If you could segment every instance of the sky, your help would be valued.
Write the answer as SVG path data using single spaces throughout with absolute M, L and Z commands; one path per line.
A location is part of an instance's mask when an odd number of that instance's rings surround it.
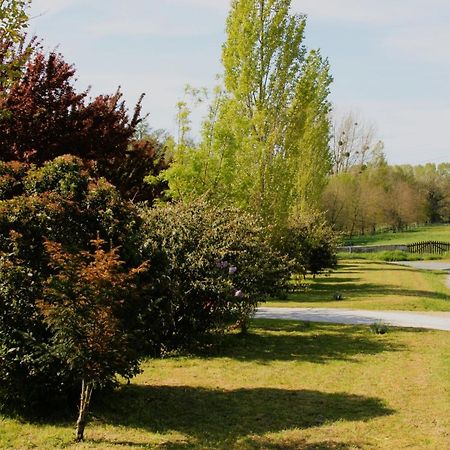
M 416 164 L 450 162 L 450 0 L 292 0 L 292 12 L 307 14 L 306 44 L 309 49 L 320 49 L 322 55 L 329 59 L 334 80 L 330 97 L 337 118 L 351 111 L 358 116 L 358 122 L 375 126 L 377 137 L 384 142 L 388 161 L 393 164 Z M 56 49 L 77 69 L 77 82 L 80 90 L 90 86 L 92 95 L 111 93 L 120 85 L 130 111 L 142 92 L 146 94 L 142 110 L 149 115 L 148 122 L 153 129 L 175 130 L 176 102 L 183 98 L 184 85 L 212 88 L 216 83 L 216 75 L 221 73 L 221 47 L 226 38 L 225 23 L 230 4 L 228 0 L 85 0 L 32 0 L 30 32 L 39 35 L 48 51 Z M 193 132 L 195 136 L 202 114 L 201 110 L 193 114 Z

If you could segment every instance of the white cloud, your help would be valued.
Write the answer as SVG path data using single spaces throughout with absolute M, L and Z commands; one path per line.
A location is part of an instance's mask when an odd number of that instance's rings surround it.
M 450 64 L 450 26 L 441 24 L 425 25 L 413 27 L 405 27 L 394 30 L 383 42 L 386 48 L 397 50 L 414 60 L 444 64 Z
M 208 31 L 206 28 L 202 30 L 191 23 L 181 23 L 165 20 L 164 18 L 128 16 L 124 22 L 123 17 L 112 17 L 97 23 L 86 26 L 85 30 L 90 34 L 94 36 L 122 35 L 131 36 L 136 36 L 143 35 L 148 36 L 171 37 L 180 37 L 200 35 Z
M 166 0 L 167 3 L 171 3 L 175 5 L 183 6 L 202 7 L 215 10 L 224 11 L 228 11 L 230 6 L 231 0 Z
M 52 15 L 63 11 L 69 8 L 78 3 L 82 4 L 84 0 L 33 0 L 32 5 L 32 16 L 37 15 Z
M 302 12 L 308 14 L 311 18 L 341 22 L 346 22 L 364 24 L 389 25 L 409 22 L 418 20 L 422 21 L 430 17 L 439 17 L 443 11 L 450 12 L 450 6 L 448 0 L 400 0 L 293 0 L 292 4 L 293 8 L 296 12 Z
M 86 2 L 85 9 L 86 21 L 83 29 L 92 36 L 105 36 L 112 35 L 135 36 L 181 37 L 202 35 L 217 31 L 217 20 L 207 20 L 211 13 L 211 5 L 216 5 L 215 1 L 209 2 L 202 0 L 164 0 L 163 2 L 155 0 L 134 0 L 126 3 L 121 0 L 103 0 L 108 6 L 102 9 L 102 1 L 100 0 L 90 4 L 85 0 L 70 0 L 72 4 Z M 224 7 L 223 15 L 225 18 L 228 0 L 219 0 L 219 6 Z M 199 19 L 204 16 L 205 20 L 193 20 L 193 17 L 187 17 L 186 12 L 195 17 L 198 12 L 202 14 Z M 52 0 L 39 0 L 43 2 L 52 2 Z M 189 10 L 196 5 L 196 10 Z M 225 20 L 220 17 L 220 21 Z

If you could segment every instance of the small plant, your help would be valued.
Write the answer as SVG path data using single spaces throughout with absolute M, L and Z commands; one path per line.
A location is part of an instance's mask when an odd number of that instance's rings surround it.
M 335 292 L 333 295 L 333 300 L 335 300 L 339 301 L 344 299 L 344 296 L 339 292 Z
M 53 341 L 64 364 L 65 369 L 72 372 L 81 385 L 81 395 L 78 420 L 76 426 L 76 441 L 83 441 L 88 412 L 92 393 L 95 387 L 102 387 L 115 380 L 118 374 L 128 379 L 139 372 L 139 361 L 131 343 L 131 335 L 127 332 L 120 314 L 124 310 L 125 301 L 135 287 L 136 276 L 148 268 L 145 263 L 134 269 L 125 270 L 119 256 L 117 248 L 112 248 L 108 251 L 103 250 L 105 242 L 98 237 L 92 243 L 93 251 L 82 251 L 75 254 L 65 251 L 61 244 L 45 240 L 45 248 L 50 259 L 50 267 L 55 271 L 46 281 L 44 287 L 44 300 L 37 300 L 37 306 L 47 326 L 53 333 Z
M 376 334 L 385 334 L 389 331 L 388 325 L 381 321 L 377 321 L 370 325 L 370 327 L 371 331 Z

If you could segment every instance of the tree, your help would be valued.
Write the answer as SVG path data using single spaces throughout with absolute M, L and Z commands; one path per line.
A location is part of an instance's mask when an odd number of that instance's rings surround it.
M 28 24 L 28 20 L 27 9 L 31 0 L 0 0 L 0 86 L 6 86 L 19 76 L 21 68 L 26 58 L 28 50 L 23 51 L 24 35 L 25 30 Z
M 438 165 L 430 163 L 423 166 L 410 167 L 414 177 L 416 179 L 420 189 L 425 196 L 427 221 L 433 223 L 444 222 L 449 221 L 450 201 L 450 164 L 444 163 Z
M 79 373 L 68 369 L 67 360 L 58 352 L 59 342 L 53 340 L 53 334 L 47 325 L 43 323 L 43 317 L 36 305 L 38 300 L 47 299 L 43 293 L 45 280 L 57 273 L 49 266 L 49 257 L 45 247 L 45 239 L 59 243 L 65 251 L 77 255 L 84 251 L 92 250 L 90 242 L 99 232 L 101 238 L 120 247 L 120 260 L 124 262 L 121 271 L 126 272 L 140 265 L 143 261 L 140 251 L 140 220 L 137 208 L 130 202 L 124 201 L 114 187 L 103 179 L 95 179 L 88 172 L 80 159 L 73 157 L 60 157 L 39 167 L 16 162 L 0 163 L 0 407 L 14 408 L 19 412 L 34 410 L 44 412 L 60 403 L 70 403 L 74 390 L 78 389 Z M 130 288 L 125 301 L 117 312 L 120 316 L 121 325 L 137 334 L 138 327 L 136 322 L 140 313 L 140 299 L 135 299 Z M 136 350 L 140 349 L 143 343 L 141 338 L 137 338 L 131 347 Z M 140 280 L 139 289 L 146 289 L 147 281 Z M 145 305 L 151 303 L 152 299 L 145 296 Z M 153 276 L 149 270 L 148 280 Z
M 332 142 L 333 172 L 335 174 L 349 171 L 354 166 L 364 167 L 368 164 L 372 164 L 379 165 L 386 160 L 383 152 L 384 146 L 383 142 L 375 139 L 375 130 L 372 125 L 361 123 L 354 114 L 350 112 L 344 116 L 340 122 L 335 124 Z
M 135 135 L 137 127 L 143 119 L 140 116 L 142 96 L 138 101 L 130 118 L 120 90 L 111 95 L 101 95 L 92 100 L 88 98 L 89 91 L 77 92 L 74 86 L 75 68 L 64 61 L 63 55 L 53 52 L 45 54 L 39 44 L 35 43 L 26 65 L 20 75 L 9 86 L 0 86 L 0 110 L 7 112 L 0 116 L 0 160 L 5 161 L 15 160 L 40 165 L 61 155 L 70 154 L 80 157 L 90 166 L 93 176 L 104 176 L 117 187 L 124 198 L 152 202 L 163 190 L 165 186 L 161 183 L 146 183 L 145 178 L 149 175 L 156 177 L 168 164 L 165 157 L 165 147 L 158 141 L 156 136 L 146 136 L 142 139 Z
M 135 287 L 133 281 L 137 274 L 146 268 L 146 264 L 124 272 L 117 248 L 112 248 L 108 251 L 103 251 L 104 241 L 99 238 L 92 241 L 93 253 L 85 250 L 75 254 L 65 251 L 59 243 L 46 241 L 45 245 L 53 272 L 46 282 L 44 290 L 44 300 L 38 301 L 38 307 L 52 333 L 53 345 L 62 361 L 66 364 L 67 368 L 81 382 L 81 392 L 76 432 L 76 441 L 84 440 L 84 433 L 91 396 L 94 388 L 104 386 L 115 379 L 116 375 L 121 375 L 127 378 L 134 376 L 138 370 L 138 353 L 134 352 L 128 329 L 121 323 L 120 311 Z
M 328 221 L 337 229 L 345 231 L 350 238 L 357 233 L 364 234 L 369 231 L 374 233 L 379 226 L 389 226 L 392 230 L 397 231 L 410 224 L 422 222 L 425 218 L 426 197 L 421 190 L 421 186 L 414 177 L 413 172 L 410 168 L 401 166 L 389 166 L 385 165 L 375 166 L 370 165 L 364 169 L 357 165 L 344 172 L 332 175 L 322 197 L 322 205 L 327 214 Z
M 272 236 L 273 244 L 281 253 L 287 255 L 291 261 L 295 274 L 301 274 L 305 277 L 311 273 L 313 277 L 327 269 L 331 269 L 335 268 L 337 263 L 336 250 L 338 239 L 337 235 L 326 221 L 323 213 L 313 213 L 309 215 L 303 214 L 300 216 L 290 218 L 285 230 Z
M 330 167 L 329 140 L 329 86 L 331 82 L 328 63 L 317 51 L 307 52 L 303 42 L 306 17 L 289 13 L 291 0 L 234 0 L 227 22 L 227 40 L 223 48 L 224 87 L 217 90 L 209 115 L 203 126 L 202 142 L 198 148 L 181 147 L 175 150 L 174 163 L 166 174 L 173 195 L 179 197 L 205 195 L 221 200 L 225 199 L 256 213 L 267 223 L 282 222 L 294 211 L 316 204 Z
M 71 154 L 87 160 L 105 161 L 123 157 L 139 120 L 140 102 L 136 105 L 131 121 L 128 117 L 125 105 L 121 100 L 122 94 L 118 91 L 113 95 L 102 95 L 86 102 L 88 91 L 77 93 L 73 85 L 74 81 L 75 69 L 64 61 L 62 55 L 53 52 L 46 56 L 38 45 L 31 57 L 23 74 L 8 88 L 4 90 L 4 96 L 0 101 L 0 108 L 9 112 L 7 116 L 0 118 L 1 133 L 0 138 L 0 159 L 4 161 L 13 160 L 31 162 L 39 164 L 65 154 Z

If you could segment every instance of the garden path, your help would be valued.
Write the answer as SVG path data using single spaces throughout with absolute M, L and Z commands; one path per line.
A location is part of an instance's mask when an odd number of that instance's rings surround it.
M 254 318 L 278 319 L 345 324 L 365 325 L 369 325 L 380 321 L 389 325 L 397 327 L 406 327 L 432 329 L 450 331 L 450 312 L 421 312 L 399 311 L 376 311 L 343 309 L 321 308 L 289 308 L 259 307 Z
M 401 311 L 379 311 L 327 308 L 286 308 L 260 307 L 257 311 L 255 317 L 260 318 L 283 319 L 304 321 L 333 323 L 344 324 L 362 324 L 369 325 L 380 321 L 389 325 L 399 327 L 406 327 L 432 329 L 450 331 L 450 312 L 423 312 Z M 444 270 L 450 273 L 450 261 L 405 261 L 403 262 L 395 262 L 394 264 L 404 265 L 418 269 L 427 270 Z M 450 290 L 450 274 L 447 278 L 447 285 Z

